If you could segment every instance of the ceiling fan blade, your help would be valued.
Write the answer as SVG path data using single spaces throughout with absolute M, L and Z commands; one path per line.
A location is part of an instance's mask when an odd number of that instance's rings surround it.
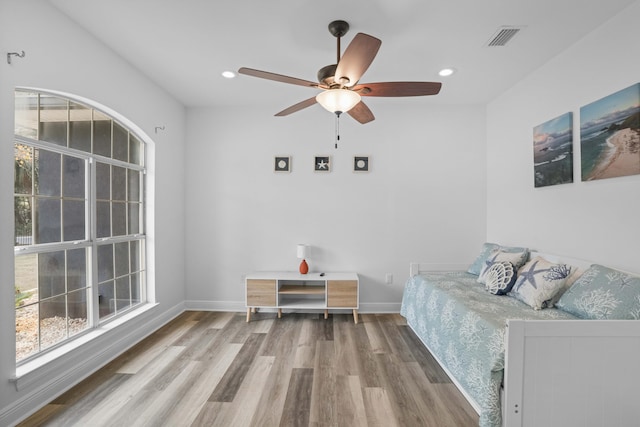
M 326 87 L 314 82 L 278 74 L 244 67 L 242 67 L 237 71 L 241 74 L 280 82 L 285 83 L 317 88 L 319 87 L 326 88 Z
M 395 97 L 424 96 L 438 94 L 442 85 L 440 82 L 382 82 L 380 83 L 372 83 L 360 84 L 351 89 L 357 92 L 362 96 Z
M 335 82 L 340 83 L 340 78 L 345 77 L 348 79 L 348 83 L 341 83 L 350 88 L 355 85 L 370 65 L 375 57 L 381 45 L 381 40 L 363 33 L 358 33 L 346 49 L 338 64 L 335 75 Z
M 293 113 L 313 105 L 317 102 L 315 97 L 313 97 L 306 100 L 300 102 L 289 107 L 284 110 L 283 110 L 278 113 L 274 115 L 276 116 L 286 116 Z
M 373 114 L 369 108 L 361 101 L 354 107 L 348 111 L 348 114 L 361 124 L 364 124 L 374 120 L 375 118 Z

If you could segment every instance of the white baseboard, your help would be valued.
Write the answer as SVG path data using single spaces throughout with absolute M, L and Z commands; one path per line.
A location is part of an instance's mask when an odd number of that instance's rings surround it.
M 246 312 L 246 306 L 244 301 L 210 301 L 192 300 L 185 302 L 185 309 L 193 311 L 212 311 L 235 312 Z M 361 303 L 358 311 L 363 314 L 374 313 L 399 313 L 401 304 L 400 302 L 396 303 Z
M 233 312 L 245 312 L 247 308 L 244 301 L 211 301 L 193 300 L 185 301 L 185 306 L 186 310 L 193 311 L 210 311 Z
M 12 426 L 23 420 L 80 382 L 173 319 L 185 310 L 184 304 L 180 303 L 160 313 L 155 313 L 153 309 L 137 316 L 133 322 L 128 322 L 118 326 L 108 328 L 110 330 L 66 355 L 37 370 L 18 379 L 13 380 L 17 388 L 24 392 L 24 396 L 0 410 L 0 426 Z

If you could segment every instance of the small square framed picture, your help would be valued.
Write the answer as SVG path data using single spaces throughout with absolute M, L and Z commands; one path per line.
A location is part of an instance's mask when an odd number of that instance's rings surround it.
M 274 168 L 274 172 L 291 172 L 291 157 L 285 156 L 276 156 L 275 159 Z
M 369 172 L 369 156 L 354 156 L 353 172 Z
M 316 156 L 315 158 L 314 171 L 317 172 L 330 172 L 331 164 L 330 166 L 331 160 L 330 156 Z

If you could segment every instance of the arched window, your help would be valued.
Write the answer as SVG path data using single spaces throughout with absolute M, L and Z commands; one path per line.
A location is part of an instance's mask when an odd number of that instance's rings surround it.
M 20 363 L 84 333 L 146 301 L 145 228 L 145 145 L 131 130 L 94 106 L 43 91 L 15 90 L 15 182 L 14 186 L 15 238 L 16 361 Z

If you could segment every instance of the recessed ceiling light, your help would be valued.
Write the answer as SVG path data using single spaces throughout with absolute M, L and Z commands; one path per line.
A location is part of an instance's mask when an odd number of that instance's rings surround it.
M 237 76 L 236 75 L 234 72 L 230 71 L 224 71 L 223 73 L 222 71 L 222 76 L 226 78 L 231 79 Z
M 450 68 L 445 68 L 439 71 L 439 75 L 445 77 L 454 74 L 455 70 L 456 69 Z

